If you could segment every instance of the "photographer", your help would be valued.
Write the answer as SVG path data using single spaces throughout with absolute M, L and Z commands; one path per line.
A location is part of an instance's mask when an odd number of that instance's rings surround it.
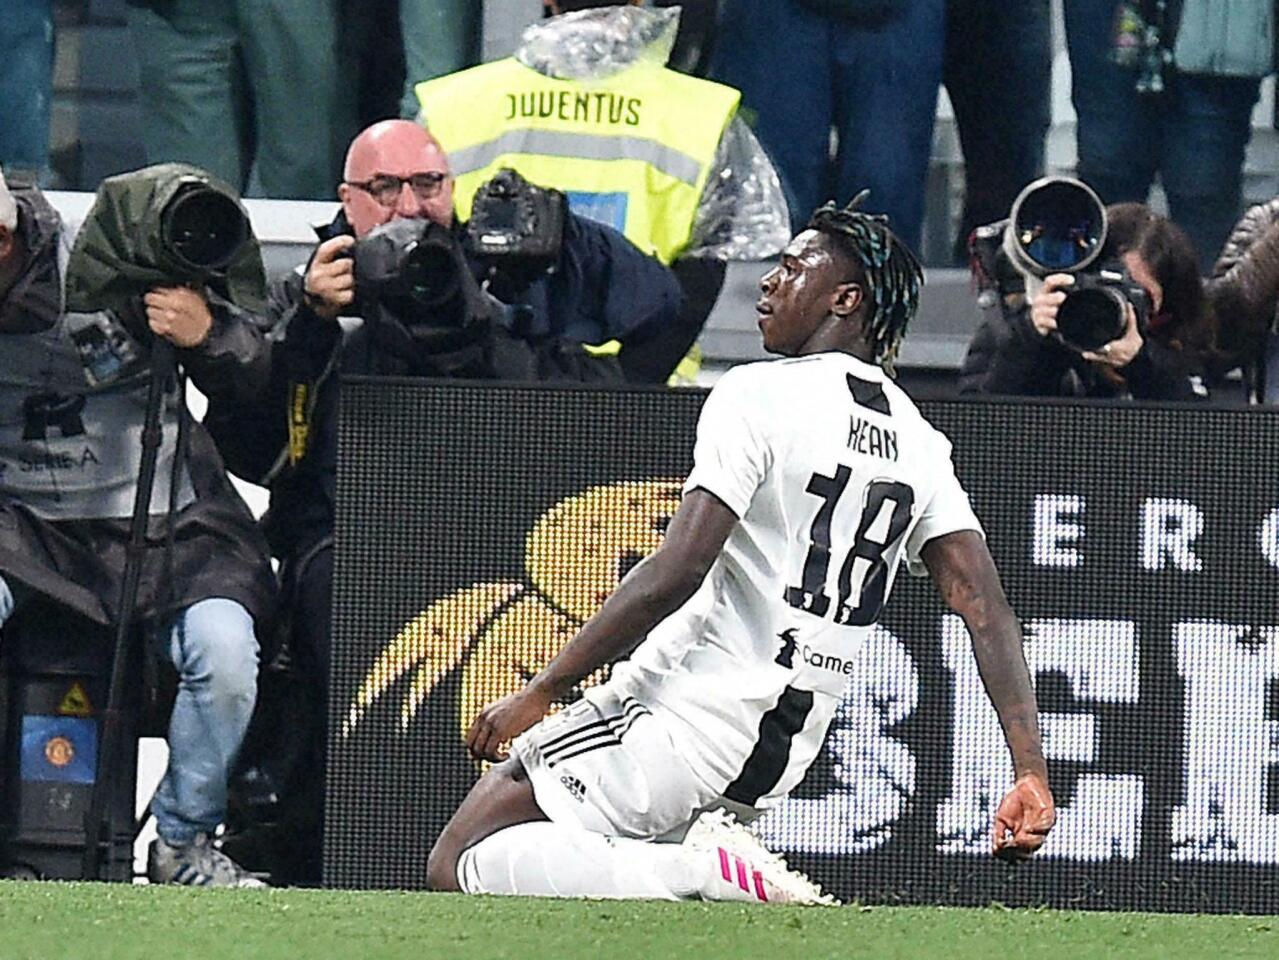
M 568 214 L 564 220 L 562 244 L 553 271 L 515 277 L 501 270 L 490 285 L 514 301 L 506 304 L 479 292 L 473 277 L 485 277 L 485 265 L 460 243 L 466 226 L 453 220 L 451 177 L 445 155 L 423 127 L 409 121 L 388 119 L 368 127 L 351 143 L 339 195 L 342 210 L 319 232 L 322 238 L 309 263 L 273 286 L 268 314 L 261 322 L 271 331 L 264 345 L 271 369 L 269 387 L 250 405 L 213 396 L 207 420 L 234 472 L 272 488 L 267 532 L 281 557 L 329 535 L 332 530 L 338 373 L 479 378 L 589 380 L 621 378 L 615 362 L 583 351 L 581 344 L 641 340 L 670 321 L 678 307 L 679 291 L 671 273 L 608 227 Z M 395 230 L 419 231 L 409 244 L 431 244 L 443 262 L 457 257 L 467 269 L 451 279 L 458 287 L 445 316 L 361 286 L 394 267 Z M 290 435 L 291 388 L 301 386 L 306 394 L 308 445 L 281 463 Z
M 36 619 L 53 604 L 109 630 L 123 617 L 120 605 L 140 465 L 152 341 L 160 336 L 172 343 L 183 366 L 203 390 L 233 389 L 223 378 L 228 370 L 252 374 L 231 360 L 258 336 L 228 305 L 212 305 L 202 291 L 176 286 L 148 291 L 132 318 L 108 312 L 72 313 L 63 307 L 73 235 L 36 186 L 15 183 L 11 191 L 0 176 L 0 334 L 4 337 L 0 388 L 0 623 L 29 610 Z M 168 389 L 160 413 L 161 436 L 137 598 L 130 620 L 144 626 L 156 654 L 172 661 L 180 680 L 168 733 L 169 763 L 151 807 L 159 833 L 147 860 L 151 882 L 243 887 L 262 885 L 211 843 L 226 813 L 227 777 L 253 710 L 259 645 L 254 632 L 270 616 L 274 585 L 265 546 L 249 511 L 231 485 L 207 432 L 191 422 L 180 390 Z M 10 651 L 20 634 L 3 638 Z
M 270 508 L 263 524 L 275 555 L 281 559 L 287 606 L 294 621 L 289 636 L 291 660 L 312 698 L 310 731 L 285 731 L 311 757 L 291 766 L 288 749 L 265 742 L 280 731 L 263 729 L 261 770 L 284 795 L 288 826 L 278 844 L 245 837 L 245 845 L 272 858 L 272 877 L 299 882 L 318 879 L 325 703 L 327 692 L 336 483 L 339 374 L 521 379 L 621 380 L 616 358 L 592 356 L 582 344 L 641 341 L 674 320 L 680 290 L 670 272 L 608 227 L 567 214 L 554 269 L 488 270 L 484 259 L 462 244 L 465 225 L 454 222 L 451 177 L 445 155 L 421 125 L 390 119 L 367 128 L 351 143 L 339 196 L 342 207 L 307 266 L 275 285 L 268 318 L 271 384 L 254 405 L 211 400 L 207 421 L 234 473 L 270 487 Z M 396 274 L 398 256 L 411 247 L 428 253 L 435 268 L 419 278 L 417 293 L 445 300 L 425 310 Z M 483 277 L 490 293 L 481 291 L 475 277 Z M 498 291 L 510 302 L 497 302 L 490 292 Z M 532 204 L 545 192 L 533 190 Z
M 1197 400 L 1207 396 L 1200 377 L 1211 339 L 1211 316 L 1204 299 L 1192 244 L 1180 229 L 1142 204 L 1128 203 L 1106 207 L 1096 264 L 1106 264 L 1118 291 L 1122 287 L 1122 320 L 1104 341 L 1081 346 L 1059 331 L 1059 313 L 1072 291 L 1094 284 L 1090 272 L 1049 272 L 1041 279 L 1011 269 L 1003 249 L 979 273 L 978 282 L 993 303 L 970 344 L 961 369 L 960 387 L 963 392 L 1033 396 L 1065 396 L 1159 400 Z
M 724 284 L 727 263 L 773 257 L 789 238 L 787 206 L 774 164 L 738 112 L 739 90 L 679 71 L 699 68 L 713 25 L 713 3 L 641 5 L 638 0 L 548 0 L 546 20 L 527 27 L 514 55 L 416 85 L 423 123 L 455 160 L 457 210 L 467 217 L 475 191 L 501 168 L 513 168 L 536 183 L 566 191 L 575 212 L 614 227 L 641 249 L 669 265 L 681 283 L 683 299 L 677 318 L 655 337 L 624 343 L 618 359 L 631 382 L 686 383 L 697 373 L 700 353 L 695 344 Z

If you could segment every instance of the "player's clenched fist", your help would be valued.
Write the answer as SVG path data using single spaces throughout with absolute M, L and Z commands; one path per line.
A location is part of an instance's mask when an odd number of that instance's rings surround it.
M 316 314 L 327 319 L 333 319 L 354 302 L 355 288 L 354 262 L 349 253 L 356 239 L 348 234 L 328 239 L 318 247 L 305 276 L 303 289 L 306 303 Z
M 1025 859 L 1041 847 L 1056 821 L 1055 803 L 1047 783 L 1039 774 L 1026 774 L 1018 779 L 1002 800 L 995 815 L 993 838 L 993 853 L 1002 859 L 1013 860 Z
M 522 690 L 496 701 L 488 706 L 476 717 L 466 737 L 468 748 L 476 759 L 495 761 L 505 759 L 507 754 L 506 745 L 517 736 L 542 719 L 550 707 L 551 699 L 534 683 Z

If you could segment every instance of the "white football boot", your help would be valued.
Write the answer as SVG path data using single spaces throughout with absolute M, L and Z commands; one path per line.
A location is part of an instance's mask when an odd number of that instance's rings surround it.
M 682 844 L 700 860 L 706 858 L 707 879 L 697 889 L 703 900 L 780 903 L 831 906 L 838 905 L 838 901 L 823 892 L 818 885 L 799 872 L 789 868 L 781 857 L 765 848 L 759 839 L 726 810 L 711 810 L 701 814 L 689 829 Z

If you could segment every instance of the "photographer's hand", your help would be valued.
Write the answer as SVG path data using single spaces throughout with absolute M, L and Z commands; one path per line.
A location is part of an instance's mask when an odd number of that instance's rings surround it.
M 166 339 L 181 348 L 199 347 L 208 338 L 213 322 L 210 310 L 202 293 L 189 287 L 154 288 L 143 297 L 148 324 L 153 333 Z
M 1074 284 L 1074 277 L 1068 274 L 1052 274 L 1045 278 L 1041 289 L 1032 300 L 1030 317 L 1033 327 L 1040 336 L 1046 336 L 1057 329 L 1056 319 L 1059 307 L 1066 297 L 1066 293 L 1062 288 Z
M 306 304 L 317 315 L 326 319 L 335 319 L 343 310 L 354 302 L 355 292 L 354 260 L 349 254 L 356 241 L 352 236 L 344 235 L 328 239 L 319 246 L 308 269 L 304 282 L 303 290 Z
M 1125 303 L 1126 325 L 1124 335 L 1105 344 L 1095 351 L 1081 353 L 1084 359 L 1117 369 L 1125 367 L 1136 357 L 1144 342 L 1139 330 L 1135 311 L 1131 303 Z

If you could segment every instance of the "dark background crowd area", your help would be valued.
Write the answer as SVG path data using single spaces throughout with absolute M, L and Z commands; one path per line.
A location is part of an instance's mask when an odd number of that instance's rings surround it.
M 147 161 L 142 132 L 142 108 L 139 97 L 139 64 L 129 26 L 130 4 L 123 0 L 53 0 L 56 39 L 50 131 L 49 168 L 43 180 L 53 189 L 93 191 L 104 177 L 143 166 Z M 405 65 L 398 15 L 398 0 L 362 0 L 343 4 L 350 9 L 342 50 L 359 69 L 359 82 L 349 84 L 352 110 L 345 137 L 335 149 L 341 150 L 359 128 L 376 119 L 398 115 Z M 372 32 L 382 37 L 373 50 L 368 41 Z M 332 188 L 313 199 L 331 199 Z M 297 4 L 300 12 L 312 4 Z M 298 90 L 297 97 L 307 97 L 306 91 Z
M 138 64 L 128 26 L 128 4 L 123 0 L 56 0 L 53 4 L 57 35 L 51 111 L 49 168 L 45 180 L 54 189 L 94 190 L 102 177 L 145 164 L 138 86 Z M 404 60 L 397 0 L 345 3 L 342 43 L 360 67 L 359 81 L 347 87 L 353 98 L 349 135 L 375 119 L 401 114 Z M 964 163 L 955 108 L 943 91 L 934 129 L 925 193 L 921 254 L 928 267 L 963 266 L 956 243 L 964 201 Z M 1049 172 L 1071 172 L 1077 163 L 1060 0 L 1052 3 L 1051 95 L 1047 105 L 1045 164 Z M 1267 200 L 1279 193 L 1279 145 L 1271 121 L 1274 100 L 1267 82 L 1257 109 L 1243 171 L 1244 205 Z M 951 54 L 945 66 L 952 83 L 958 74 L 989 75 L 992 67 L 978 43 L 963 35 L 951 46 L 969 51 L 968 59 Z M 1007 7 L 1007 36 L 1035 44 L 1032 4 Z M 686 19 L 708 20 L 716 3 L 712 0 L 684 4 Z M 683 64 L 701 72 L 709 66 L 707 53 L 693 49 Z M 482 2 L 453 5 L 471 7 L 472 30 L 483 30 Z M 469 60 L 476 63 L 487 55 L 481 37 L 475 35 Z M 1032 88 L 1043 81 L 1040 74 L 1028 74 L 1012 80 Z M 693 34 L 705 28 L 689 23 L 685 31 Z M 510 26 L 511 45 L 519 34 L 516 26 Z M 1156 187 L 1155 207 L 1164 202 Z M 331 190 L 314 199 L 330 199 Z M 1040 123 L 1029 116 L 1018 122 Z
M 1078 97 L 1110 95 L 1115 18 L 1098 12 L 1164 8 L 1141 0 L 1039 0 L 1010 6 L 987 0 L 792 0 L 775 4 L 746 0 L 686 0 L 674 67 L 737 85 L 743 90 L 742 115 L 757 133 L 783 177 L 797 230 L 815 198 L 845 192 L 842 178 L 868 183 L 929 270 L 923 304 L 898 366 L 907 387 L 952 393 L 966 350 L 981 322 L 965 242 L 973 226 L 1006 215 L 1009 200 L 1026 180 L 1042 173 L 1077 174 L 1092 182 L 1113 168 L 1115 182 L 1093 183 L 1104 200 L 1132 198 L 1140 166 L 1161 149 L 1149 131 L 1137 147 L 1109 139 L 1119 158 L 1089 171 L 1074 123 Z M 401 0 L 313 0 L 295 5 L 299 16 L 336 18 L 336 62 L 342 66 L 340 89 L 323 94 L 301 82 L 291 94 L 299 106 L 332 97 L 331 129 L 313 139 L 329 144 L 327 167 L 292 179 L 263 170 L 263 154 L 241 183 L 246 195 L 331 201 L 343 150 L 355 132 L 379 118 L 413 115 L 415 106 L 405 78 L 435 67 L 417 80 L 509 54 L 538 6 L 533 0 L 498 4 L 452 0 L 401 5 Z M 147 155 L 146 92 L 139 89 L 146 61 L 156 55 L 141 45 L 148 13 L 190 7 L 184 0 L 52 0 L 56 36 L 47 159 L 40 181 L 51 189 L 93 191 L 104 177 L 162 158 Z M 1233 113 L 1251 112 L 1241 169 L 1239 209 L 1177 213 L 1175 156 L 1161 156 L 1150 198 L 1151 208 L 1179 220 L 1196 243 L 1201 272 L 1210 275 L 1225 222 L 1279 193 L 1279 138 L 1275 136 L 1273 80 L 1226 91 Z M 761 356 L 750 310 L 760 271 L 752 263 L 730 264 L 727 283 L 701 337 L 708 372 Z M 750 64 L 759 64 L 764 77 L 786 77 L 795 114 L 820 127 L 829 111 L 830 153 L 824 178 L 797 189 L 794 159 L 777 155 L 795 135 L 769 128 L 769 110 Z M 879 48 L 903 49 L 885 32 L 910 28 L 909 46 L 881 69 L 894 72 L 905 55 L 916 65 L 915 92 L 896 92 L 867 74 Z M 892 172 L 914 136 L 916 154 L 926 153 L 920 197 L 910 176 Z M 841 127 L 871 132 L 860 159 L 842 160 Z M 1193 168 L 1231 162 L 1206 141 L 1197 155 L 1194 142 L 1184 144 Z M 273 6 L 243 1 L 219 6 L 244 16 Z M 1106 22 L 1091 53 L 1084 49 L 1091 21 Z M 765 56 L 751 54 L 761 35 L 780 38 Z M 1237 402 L 1244 390 L 1214 390 L 1214 400 Z M 1175 119 L 1158 137 L 1176 144 L 1181 132 Z M 241 146 L 251 157 L 254 147 L 250 116 Z M 897 96 L 904 102 L 871 111 L 876 99 Z M 1089 64 L 1088 90 L 1079 84 L 1080 62 Z M 888 150 L 894 161 L 875 161 L 875 150 Z M 23 166 L 0 151 L 0 166 Z M 1131 128 L 1151 125 L 1133 113 Z M 291 78 L 275 77 L 288 93 Z M 884 27 L 873 18 L 888 10 Z

